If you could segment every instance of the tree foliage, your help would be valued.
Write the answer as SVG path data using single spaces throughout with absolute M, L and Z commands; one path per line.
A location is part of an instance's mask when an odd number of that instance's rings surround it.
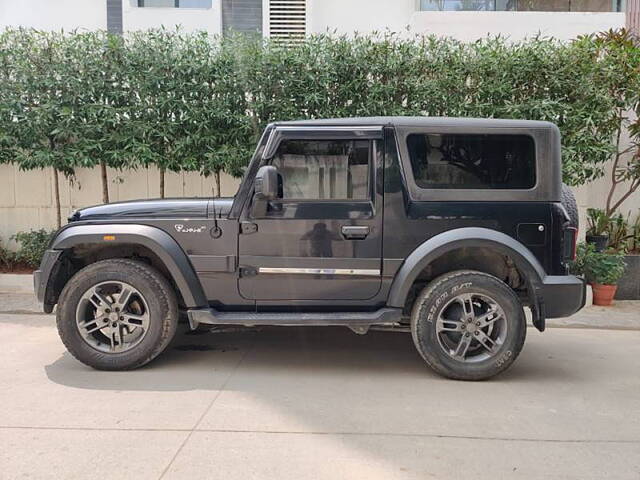
M 52 168 L 70 177 L 76 168 L 101 166 L 104 201 L 108 201 L 107 167 L 119 169 L 155 166 L 164 171 L 195 171 L 216 177 L 219 195 L 220 172 L 239 176 L 263 128 L 272 120 L 383 115 L 409 115 L 520 118 L 552 121 L 560 127 L 563 137 L 563 174 L 566 182 L 577 186 L 601 176 L 606 161 L 620 152 L 614 139 L 621 126 L 621 112 L 637 106 L 639 54 L 637 45 L 623 32 L 583 37 L 567 43 L 541 37 L 514 43 L 501 38 L 487 38 L 469 44 L 447 38 L 417 37 L 408 39 L 391 33 L 350 37 L 330 35 L 311 36 L 299 45 L 287 46 L 259 38 L 240 36 L 224 37 L 160 29 L 115 36 L 102 32 L 44 32 L 20 29 L 0 33 L 0 161 L 14 161 L 22 168 Z M 628 179 L 637 169 L 637 162 L 622 165 L 621 176 Z M 640 132 L 637 122 L 630 127 Z
M 278 119 L 385 115 L 459 116 L 545 120 L 557 123 L 563 135 L 564 180 L 573 185 L 583 184 L 602 175 L 604 165 L 614 151 L 611 141 L 615 128 L 612 124 L 613 100 L 601 73 L 602 65 L 597 59 L 598 44 L 591 36 L 567 44 L 551 39 L 537 38 L 513 44 L 501 38 L 488 38 L 472 43 L 465 43 L 446 38 L 423 37 L 407 40 L 392 34 L 351 38 L 325 35 L 313 37 L 295 48 L 284 48 L 278 44 L 257 42 L 242 49 L 245 83 L 251 98 L 251 111 L 260 126 Z
M 73 42 L 68 41 L 69 37 L 53 33 L 37 32 L 21 29 L 4 32 L 0 38 L 5 66 L 0 105 L 4 145 L 8 144 L 8 153 L 0 154 L 0 158 L 11 156 L 10 160 L 15 162 L 23 169 L 52 167 L 54 174 L 54 195 L 57 225 L 61 224 L 58 172 L 72 176 L 77 159 L 74 145 L 79 133 L 79 124 L 76 112 L 79 108 L 77 93 L 78 82 L 73 74 L 73 65 L 68 60 L 75 53 Z
M 599 66 L 596 82 L 607 86 L 608 97 L 613 101 L 613 107 L 608 117 L 611 127 L 614 131 L 614 153 L 611 168 L 611 182 L 606 201 L 606 215 L 612 216 L 632 194 L 640 188 L 640 40 L 625 30 L 604 32 L 591 38 L 595 43 L 597 55 L 596 60 Z M 628 132 L 629 140 L 625 145 L 625 132 Z M 624 189 L 620 195 L 618 189 Z

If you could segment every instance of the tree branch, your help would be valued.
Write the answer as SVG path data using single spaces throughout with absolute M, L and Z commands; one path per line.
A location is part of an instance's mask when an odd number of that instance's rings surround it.
M 618 168 L 619 162 L 622 156 L 622 152 L 620 150 L 620 142 L 621 138 L 623 121 L 623 117 L 622 110 L 619 110 L 618 119 L 618 125 L 616 137 L 616 153 L 613 164 L 611 172 L 611 181 L 612 183 L 607 196 L 606 203 L 606 211 L 607 215 L 611 215 L 615 210 L 615 205 L 612 209 L 611 203 L 616 189 L 619 182 L 616 178 L 616 172 Z
M 623 194 L 613 206 L 611 212 L 612 213 L 614 212 L 640 187 L 640 179 L 635 179 L 632 183 L 628 190 Z

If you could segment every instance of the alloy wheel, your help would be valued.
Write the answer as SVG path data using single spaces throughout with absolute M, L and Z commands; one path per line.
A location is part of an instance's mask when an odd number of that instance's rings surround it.
M 147 302 L 139 290 L 127 283 L 119 281 L 105 281 L 97 284 L 87 290 L 81 297 L 76 310 L 76 324 L 81 337 L 93 348 L 101 352 L 113 354 L 126 352 L 139 344 L 148 332 L 150 321 L 150 316 Z
M 464 362 L 479 362 L 495 356 L 504 342 L 507 334 L 507 321 L 503 310 L 497 302 L 487 295 L 476 293 L 465 293 L 454 297 L 446 304 L 439 314 L 436 324 L 436 330 L 438 341 L 442 349 L 453 359 Z

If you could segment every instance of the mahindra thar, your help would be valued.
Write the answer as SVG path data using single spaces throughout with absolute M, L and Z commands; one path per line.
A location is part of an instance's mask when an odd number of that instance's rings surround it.
M 86 365 L 106 371 L 138 368 L 158 356 L 173 339 L 181 313 L 194 330 L 200 325 L 346 326 L 360 335 L 373 328 L 411 332 L 417 351 L 435 372 L 454 379 L 475 380 L 485 379 L 508 369 L 522 349 L 526 333 L 525 306 L 531 310 L 533 326 L 543 332 L 546 318 L 570 316 L 585 305 L 585 287 L 581 279 L 568 274 L 568 264 L 573 257 L 578 226 L 575 200 L 561 180 L 560 134 L 556 126 L 547 122 L 485 119 L 401 117 L 385 117 L 279 122 L 267 126 L 234 198 L 195 198 L 132 201 L 91 207 L 76 211 L 54 237 L 34 278 L 36 295 L 47 313 L 56 308 L 58 333 L 70 353 Z

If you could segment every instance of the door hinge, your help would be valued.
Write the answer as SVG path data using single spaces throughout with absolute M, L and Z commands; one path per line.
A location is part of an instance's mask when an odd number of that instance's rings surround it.
M 249 234 L 257 232 L 258 228 L 257 224 L 253 223 L 254 222 L 242 221 L 240 225 L 240 232 L 243 234 Z

